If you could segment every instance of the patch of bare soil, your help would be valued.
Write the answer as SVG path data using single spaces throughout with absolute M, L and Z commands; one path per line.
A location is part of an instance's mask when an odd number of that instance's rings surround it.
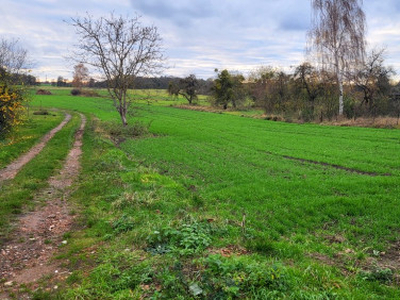
M 400 242 L 397 242 L 390 246 L 386 252 L 383 252 L 379 253 L 378 264 L 383 268 L 388 268 L 392 270 L 400 270 Z
M 352 249 L 348 248 L 342 251 L 335 253 L 332 257 L 319 253 L 309 253 L 307 256 L 324 264 L 338 267 L 344 275 L 354 274 L 356 269 L 363 270 L 368 272 L 372 271 L 390 269 L 393 273 L 393 284 L 397 285 L 400 284 L 400 276 L 397 274 L 400 269 L 400 242 L 397 242 L 387 248 L 385 252 L 371 251 L 368 256 L 363 259 L 358 259 L 356 256 L 356 252 Z M 341 243 L 341 241 L 334 241 L 334 243 Z M 349 269 L 348 266 L 352 266 L 353 270 Z
M 230 257 L 233 255 L 237 256 L 248 255 L 251 253 L 250 251 L 242 247 L 235 245 L 228 245 L 228 246 L 221 248 L 209 248 L 207 249 L 210 254 L 219 254 L 225 257 Z
M 60 131 L 71 119 L 71 115 L 67 113 L 65 118 L 58 126 L 53 129 L 43 137 L 39 143 L 33 147 L 25 154 L 19 157 L 17 160 L 10 164 L 5 168 L 0 171 L 0 182 L 9 179 L 13 179 L 22 167 L 31 160 L 43 150 L 48 141 L 52 139 L 56 133 Z
M 29 296 L 18 293 L 21 284 L 27 285 L 32 291 L 38 287 L 40 279 L 46 276 L 47 286 L 54 280 L 63 280 L 69 275 L 69 271 L 63 268 L 60 262 L 51 260 L 58 249 L 68 242 L 62 238 L 64 234 L 70 230 L 74 220 L 74 216 L 70 214 L 70 209 L 66 200 L 71 191 L 71 186 L 74 180 L 78 176 L 80 167 L 79 159 L 81 155 L 82 138 L 86 120 L 81 114 L 81 125 L 75 136 L 75 142 L 69 153 L 62 169 L 58 175 L 49 179 L 49 187 L 38 194 L 34 200 L 39 204 L 37 209 L 22 216 L 19 221 L 9 239 L 0 250 L 0 272 L 1 276 L 0 299 L 7 299 L 11 293 L 21 298 Z

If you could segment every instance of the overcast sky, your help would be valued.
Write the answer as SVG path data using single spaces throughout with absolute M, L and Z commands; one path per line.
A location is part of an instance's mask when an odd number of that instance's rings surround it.
M 7 39 L 19 39 L 21 45 L 28 50 L 35 63 L 32 73 L 41 80 L 54 79 L 60 76 L 71 79 L 73 66 L 64 59 L 73 48 L 76 40 L 74 29 L 63 21 L 72 17 L 83 16 L 88 12 L 95 16 L 106 16 L 112 12 L 126 16 L 141 15 L 143 25 L 156 25 L 162 37 L 169 67 L 163 75 L 186 76 L 193 73 L 200 78 L 214 77 L 214 68 L 239 71 L 246 75 L 252 70 L 260 66 L 270 65 L 290 70 L 291 66 L 300 64 L 304 59 L 304 52 L 306 41 L 306 33 L 310 26 L 311 13 L 310 0 L 189 0 L 28 0 L 1 0 L 0 11 L 0 37 Z M 392 66 L 400 75 L 400 0 L 364 0 L 364 10 L 366 14 L 368 30 L 367 39 L 369 47 L 386 47 L 386 63 Z

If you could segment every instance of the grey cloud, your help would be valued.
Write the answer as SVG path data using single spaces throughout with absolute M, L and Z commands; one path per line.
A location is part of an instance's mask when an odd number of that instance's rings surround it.
M 306 32 L 310 25 L 310 0 L 173 0 L 126 0 L 122 1 L 108 0 L 71 0 L 67 1 L 49 0 L 2 0 L 4 5 L 0 8 L 3 16 L 0 21 L 0 34 L 8 38 L 20 38 L 22 44 L 27 46 L 38 63 L 33 73 L 45 74 L 55 78 L 59 75 L 69 77 L 71 69 L 62 58 L 77 41 L 72 29 L 62 21 L 83 14 L 87 11 L 95 16 L 107 15 L 113 10 L 116 14 L 129 15 L 136 13 L 143 16 L 143 24 L 151 23 L 157 26 L 163 38 L 170 64 L 176 66 L 165 73 L 182 76 L 192 73 L 204 78 L 214 76 L 213 68 L 239 70 L 244 73 L 258 66 L 269 64 L 284 67 L 300 63 L 303 58 Z M 371 1 L 365 0 L 364 4 L 371 40 L 388 46 L 388 62 L 399 68 L 398 34 L 400 5 L 400 0 Z
M 300 18 L 302 17 L 297 15 L 295 16 L 289 16 L 282 20 L 280 24 L 280 29 L 281 29 L 285 31 L 287 30 L 292 31 L 302 31 L 304 32 L 308 30 L 310 25 L 310 21 L 308 19 Z
M 196 19 L 203 19 L 211 17 L 215 12 L 212 8 L 212 1 L 190 1 L 178 0 L 174 1 L 156 0 L 131 0 L 132 7 L 145 15 L 163 19 L 167 19 L 179 25 L 190 23 Z

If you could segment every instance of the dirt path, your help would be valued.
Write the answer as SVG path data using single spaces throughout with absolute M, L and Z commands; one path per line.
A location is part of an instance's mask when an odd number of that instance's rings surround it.
M 9 179 L 13 179 L 22 167 L 36 156 L 36 155 L 40 153 L 47 143 L 47 142 L 53 138 L 55 134 L 61 130 L 71 119 L 71 115 L 66 113 L 66 117 L 58 126 L 53 129 L 43 137 L 39 143 L 33 147 L 25 154 L 20 157 L 15 161 L 10 164 L 5 168 L 0 170 L 0 182 Z
M 0 278 L 2 278 L 0 289 L 0 299 L 7 299 L 10 293 L 17 294 L 19 299 L 24 297 L 18 293 L 20 284 L 28 285 L 31 290 L 35 289 L 38 285 L 37 281 L 46 275 L 47 285 L 54 279 L 69 276 L 68 270 L 64 270 L 59 266 L 60 262 L 52 261 L 52 258 L 59 247 L 66 243 L 63 239 L 63 235 L 70 230 L 74 217 L 70 213 L 67 201 L 66 200 L 71 191 L 70 187 L 79 173 L 80 166 L 79 159 L 81 155 L 82 138 L 84 129 L 86 122 L 86 118 L 81 114 L 81 124 L 80 129 L 76 132 L 74 144 L 67 157 L 63 167 L 58 175 L 49 179 L 49 187 L 37 194 L 34 201 L 38 201 L 37 209 L 33 212 L 27 213 L 20 218 L 15 230 L 11 235 L 9 240 L 0 250 Z

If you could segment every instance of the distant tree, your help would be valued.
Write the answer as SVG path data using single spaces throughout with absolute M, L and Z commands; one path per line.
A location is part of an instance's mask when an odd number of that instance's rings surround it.
M 211 95 L 213 86 L 214 84 L 214 79 L 212 78 L 210 78 L 206 80 L 202 79 L 199 80 L 199 94 L 204 95 Z
M 361 6 L 363 0 L 312 0 L 313 16 L 313 26 L 309 33 L 312 44 L 312 48 L 316 53 L 317 60 L 323 67 L 335 74 L 339 91 L 339 115 L 343 115 L 344 103 L 343 101 L 345 72 L 363 62 L 365 50 L 365 16 Z
M 322 93 L 322 87 L 320 75 L 317 69 L 307 62 L 305 62 L 297 67 L 295 70 L 294 77 L 297 84 L 301 91 L 304 90 L 306 94 L 310 109 L 310 115 L 313 116 L 315 111 L 315 103 L 317 99 Z
M 90 88 L 94 88 L 96 86 L 96 82 L 94 78 L 90 77 L 89 81 L 88 82 L 88 87 Z
M 227 109 L 230 103 L 235 109 L 238 103 L 243 97 L 243 84 L 244 78 L 241 74 L 235 75 L 231 74 L 228 70 L 224 70 L 217 74 L 217 79 L 215 79 L 213 89 L 213 95 L 216 105 L 222 105 L 224 109 Z
M 176 98 L 179 94 L 180 89 L 179 85 L 175 82 L 173 81 L 169 81 L 168 88 L 168 94 L 171 96 L 175 96 Z
M 362 91 L 363 95 L 360 106 L 364 105 L 370 114 L 374 114 L 377 108 L 378 100 L 386 101 L 390 98 L 390 94 L 392 87 L 390 83 L 390 76 L 394 74 L 394 69 L 384 66 L 384 50 L 373 50 L 368 56 L 364 64 L 360 66 L 358 70 L 354 73 L 354 77 L 352 79 L 358 89 Z
M 276 71 L 273 67 L 269 66 L 263 66 L 254 70 L 250 73 L 249 80 L 251 84 L 251 93 L 253 98 L 258 106 L 266 107 L 266 102 L 270 102 L 268 98 L 269 90 L 270 90 L 271 80 L 276 76 Z M 265 109 L 268 110 L 272 110 L 272 106 Z
M 267 114 L 275 111 L 278 112 L 285 110 L 285 106 L 287 101 L 290 96 L 290 90 L 291 76 L 282 71 L 269 66 L 265 66 L 257 69 L 250 74 L 249 79 L 251 85 L 252 95 L 256 102 L 256 104 L 264 109 Z
M 163 67 L 163 55 L 161 45 L 161 39 L 156 27 L 152 26 L 142 26 L 138 16 L 131 18 L 117 17 L 112 14 L 108 17 L 102 17 L 95 19 L 88 14 L 86 17 L 71 18 L 70 24 L 75 27 L 76 33 L 80 39 L 77 46 L 78 50 L 74 54 L 72 58 L 76 61 L 92 66 L 102 72 L 106 79 L 108 92 L 114 102 L 114 105 L 120 115 L 123 126 L 127 126 L 127 114 L 129 105 L 132 101 L 127 92 L 129 87 L 133 86 L 134 82 L 139 75 L 145 76 L 155 72 Z
M 276 73 L 275 84 L 272 95 L 275 99 L 275 108 L 279 111 L 285 111 L 286 109 L 286 104 L 288 101 L 290 96 L 289 93 L 290 93 L 289 88 L 290 90 L 291 75 L 287 74 L 283 71 L 282 70 Z
M 392 88 L 390 96 L 390 98 L 391 114 L 396 116 L 397 118 L 397 125 L 399 125 L 400 117 L 400 81 L 398 84 L 393 87 Z
M 73 80 L 72 81 L 72 86 L 77 88 L 80 89 L 83 87 L 84 83 L 89 77 L 89 73 L 88 69 L 84 64 L 80 63 L 74 66 Z
M 57 87 L 64 87 L 67 85 L 66 78 L 65 80 L 62 76 L 58 76 L 56 84 Z
M 192 74 L 187 77 L 183 79 L 181 79 L 179 85 L 180 89 L 179 94 L 186 98 L 190 105 L 194 104 L 195 100 L 196 102 L 198 98 L 197 91 L 198 93 L 199 83 L 195 75 L 193 74 Z

